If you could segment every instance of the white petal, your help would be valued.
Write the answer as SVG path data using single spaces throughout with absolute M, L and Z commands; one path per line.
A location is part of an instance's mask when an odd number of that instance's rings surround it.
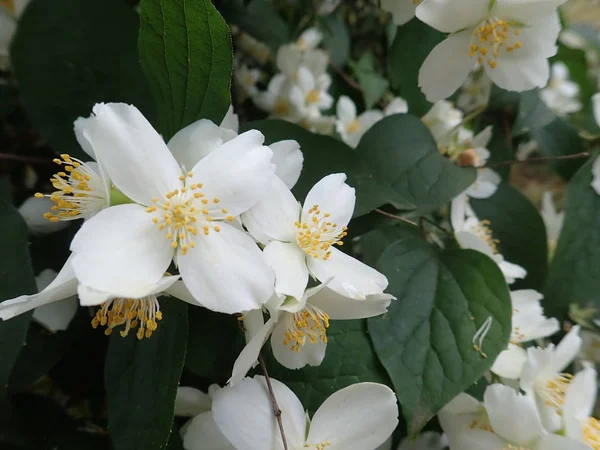
M 581 421 L 587 421 L 589 416 L 592 416 L 597 394 L 597 377 L 596 370 L 592 367 L 587 367 L 576 374 L 569 384 L 564 400 L 563 413 L 567 436 L 577 438 L 582 436 L 578 434 L 581 432 Z
M 307 299 L 309 303 L 317 307 L 328 314 L 330 319 L 335 320 L 345 320 L 358 319 L 372 317 L 385 313 L 391 301 L 394 297 L 392 295 L 383 293 L 379 294 L 367 295 L 365 300 L 358 300 L 346 297 L 326 287 Z
M 518 379 L 521 375 L 523 368 L 527 361 L 527 351 L 521 347 L 510 343 L 508 349 L 503 351 L 499 354 L 490 370 L 495 374 L 501 377 L 513 380 Z
M 260 308 L 272 295 L 274 279 L 273 273 L 264 260 L 261 251 L 248 235 L 224 223 L 220 227 L 220 232 L 211 231 L 208 235 L 198 234 L 195 248 L 190 248 L 187 254 L 178 256 L 179 269 L 183 280 L 189 290 L 201 305 L 214 311 L 231 314 Z
M 123 293 L 117 290 L 112 292 L 100 291 L 84 285 L 80 284 L 79 285 L 77 290 L 80 300 L 82 306 L 92 306 L 99 305 L 108 300 L 121 297 L 130 297 L 127 293 Z M 153 295 L 158 295 L 169 288 L 180 279 L 179 275 L 162 277 L 157 283 L 149 283 L 140 287 L 136 297 L 132 298 L 141 298 Z
M 26 223 L 30 233 L 36 236 L 39 236 L 56 232 L 66 228 L 70 224 L 66 221 L 51 222 L 42 216 L 46 213 L 49 212 L 51 207 L 55 205 L 55 203 L 47 197 L 39 198 L 32 196 L 25 200 L 18 209 Z
M 382 0 L 380 5 L 382 9 L 391 13 L 392 13 L 392 20 L 395 25 L 402 25 L 406 23 L 410 20 L 415 16 L 416 3 L 411 0 Z
M 513 445 L 505 439 L 501 438 L 492 432 L 476 429 L 470 429 L 468 428 L 457 434 L 457 435 L 454 441 L 451 437 L 451 449 L 468 450 L 499 450 L 510 449 L 509 445 Z
M 369 110 L 362 113 L 358 118 L 358 120 L 361 125 L 361 131 L 365 132 L 378 122 L 383 119 L 384 115 L 381 111 L 377 110 Z
M 597 125 L 600 127 L 600 91 L 592 96 L 593 114 Z
M 384 108 L 384 115 L 387 116 L 395 114 L 402 114 L 408 112 L 408 104 L 405 99 L 400 97 L 396 97 Z
M 293 76 L 297 71 L 302 61 L 303 56 L 301 51 L 294 45 L 288 44 L 286 45 L 282 45 L 277 52 L 276 61 L 277 68 L 282 72 L 282 75 Z M 268 90 L 278 92 L 278 89 L 272 88 L 270 85 Z
M 353 101 L 348 97 L 343 95 L 339 97 L 336 108 L 336 115 L 342 122 L 347 124 L 351 122 L 356 119 L 356 107 Z
M 178 387 L 175 401 L 174 412 L 175 416 L 192 417 L 205 412 L 210 411 L 212 403 L 211 398 L 205 393 L 193 387 L 180 386 Z
M 492 428 L 496 433 L 514 444 L 518 444 L 526 446 L 542 435 L 544 431 L 533 400 L 532 398 L 519 394 L 513 388 L 499 384 L 489 385 L 484 394 L 484 402 Z
M 398 407 L 396 403 L 396 397 L 392 390 L 383 384 L 371 383 L 357 383 L 342 389 L 331 395 L 318 409 L 312 419 L 307 439 L 307 443 L 315 445 L 327 441 L 331 442 L 332 449 L 355 450 L 373 449 L 384 442 L 397 426 L 398 422 Z
M 485 254 L 493 259 L 494 254 L 489 244 L 480 237 L 470 232 L 466 231 L 459 231 L 455 233 L 455 237 L 460 247 L 464 249 L 470 249 L 478 251 Z
M 275 164 L 275 175 L 281 179 L 289 189 L 292 189 L 298 180 L 299 179 L 303 164 L 303 156 L 298 142 L 293 140 L 283 140 L 269 145 L 269 148 L 273 151 L 272 163 Z
M 591 185 L 595 192 L 599 195 L 600 195 L 600 157 L 596 157 L 592 167 L 592 173 L 593 177 Z M 600 126 L 600 122 L 598 122 L 599 127 Z
M 96 156 L 92 145 L 85 135 L 87 130 L 93 127 L 94 118 L 93 117 L 87 118 L 80 117 L 74 121 L 74 131 L 77 142 L 87 155 L 91 157 L 95 162 Z
M 266 244 L 269 240 L 273 239 L 286 242 L 295 242 L 296 238 L 296 228 L 294 224 L 300 219 L 300 208 L 298 202 L 282 180 L 277 177 L 273 177 L 269 191 L 261 200 L 248 211 L 242 215 L 242 221 L 252 235 L 258 240 Z
M 515 58 L 503 58 L 499 59 L 498 64 L 494 69 L 484 66 L 487 74 L 494 83 L 500 87 L 506 90 L 519 92 L 533 89 L 537 87 L 542 87 L 547 84 L 549 77 L 549 63 L 545 57 L 538 57 L 525 59 Z
M 504 17 L 507 17 L 522 22 L 528 22 L 532 19 L 536 19 L 540 17 L 546 16 L 556 12 L 558 6 L 562 5 L 566 0 L 499 0 L 494 4 L 493 14 Z
M 429 101 L 433 102 L 450 97 L 461 85 L 474 66 L 474 61 L 469 55 L 469 47 L 471 39 L 471 30 L 467 30 L 456 34 L 451 35 L 439 44 L 432 50 L 423 63 L 419 71 L 418 83 L 426 97 Z M 451 14 L 458 16 L 455 11 Z
M 589 450 L 590 448 L 587 444 L 570 439 L 566 437 L 555 434 L 544 434 L 536 444 L 533 450 Z
M 317 205 L 323 214 L 330 213 L 329 221 L 338 224 L 338 227 L 345 227 L 349 222 L 353 214 L 356 199 L 355 190 L 345 183 L 346 175 L 341 173 L 326 176 L 314 185 L 307 195 L 302 212 L 302 221 L 307 223 L 310 219 L 308 212 L 314 205 Z
M 77 281 L 71 265 L 73 255 L 71 255 L 61 270 L 53 281 L 39 293 L 30 295 L 23 295 L 16 298 L 3 301 L 0 305 L 0 319 L 7 320 L 18 315 L 31 310 L 35 308 L 72 297 L 77 295 Z
M 220 430 L 215 421 L 212 412 L 204 412 L 190 421 L 186 428 L 185 434 L 183 437 L 183 446 L 185 450 L 236 450 L 236 448 L 228 441 Z
M 546 371 L 553 373 L 561 373 L 575 358 L 579 352 L 582 342 L 581 338 L 579 335 L 580 326 L 576 325 L 570 330 L 556 347 L 552 353 L 552 356 L 549 363 L 546 367 Z
M 311 90 L 315 89 L 316 85 L 316 81 L 314 76 L 309 69 L 304 66 L 300 66 L 297 72 L 297 82 L 299 86 L 304 93 L 308 93 Z
M 307 338 L 305 343 L 301 345 L 298 352 L 292 349 L 290 344 L 283 344 L 289 340 L 286 336 L 289 327 L 295 319 L 293 313 L 282 312 L 271 336 L 271 345 L 274 357 L 280 364 L 289 369 L 298 369 L 307 365 L 314 366 L 320 365 L 325 356 L 327 344 L 318 339 L 315 343 L 310 342 Z
M 202 119 L 195 122 L 182 129 L 173 136 L 168 143 L 168 147 L 179 164 L 189 171 L 192 168 L 204 157 L 221 146 L 226 142 L 236 137 L 237 133 L 229 129 L 219 127 L 211 121 L 206 119 Z
M 118 103 L 96 104 L 92 110 L 95 115 L 84 133 L 92 146 L 98 162 L 102 164 L 115 186 L 135 202 L 147 205 L 152 204 L 152 197 L 161 197 L 180 186 L 179 178 L 181 170 L 162 138 L 134 106 Z
M 450 218 L 452 227 L 455 232 L 464 230 L 465 224 L 465 217 L 467 213 L 469 200 L 468 196 L 461 194 L 453 199 L 451 203 L 451 214 Z
M 230 106 L 227 112 L 220 125 L 220 129 L 221 128 L 227 129 L 233 131 L 236 136 L 239 132 L 239 119 L 238 115 L 234 112 L 233 105 Z M 260 73 L 259 71 L 251 71 L 257 73 L 257 80 Z
M 489 0 L 475 0 L 458 2 L 451 0 L 425 0 L 416 8 L 416 16 L 422 21 L 441 32 L 452 33 L 465 28 L 478 25 L 487 15 L 488 11 Z
M 51 332 L 66 330 L 77 311 L 78 307 L 78 298 L 74 296 L 68 298 L 63 301 L 59 301 L 43 305 L 35 308 L 32 318 L 45 328 Z
M 508 284 L 512 283 L 517 279 L 521 279 L 526 277 L 527 272 L 524 268 L 520 266 L 506 261 L 499 255 L 495 255 L 495 259 L 505 278 Z M 497 258 L 500 257 L 500 259 Z
M 356 299 L 365 299 L 368 294 L 381 294 L 388 284 L 388 281 L 386 277 L 374 269 L 348 255 L 334 248 L 330 248 L 331 254 L 330 258 L 326 260 L 309 257 L 308 262 L 309 271 L 318 279 L 321 281 L 332 279 L 328 285 L 329 288 L 342 295 Z
M 176 298 L 184 301 L 194 306 L 200 306 L 200 304 L 193 296 L 183 281 L 179 280 L 174 282 L 171 286 L 165 288 L 163 294 L 169 295 Z
M 238 450 L 282 450 L 283 446 L 277 424 L 273 412 L 272 405 L 265 381 L 262 375 L 242 380 L 238 385 L 226 387 L 214 395 L 213 404 L 213 413 L 215 421 L 225 436 L 234 446 Z M 271 379 L 274 394 L 282 413 L 281 417 L 289 446 L 293 449 L 303 448 L 306 423 L 303 407 L 299 400 L 288 387 L 275 379 Z
M 469 197 L 482 199 L 491 197 L 496 191 L 501 181 L 502 181 L 499 175 L 491 169 L 487 168 L 481 168 L 477 170 L 477 176 L 476 180 L 469 188 L 466 193 Z
M 270 318 L 246 345 L 236 360 L 232 370 L 232 375 L 227 383 L 232 386 L 239 384 L 257 360 L 260 352 L 266 341 L 271 334 L 276 323 L 274 319 Z
M 267 245 L 263 251 L 266 261 L 273 270 L 275 274 L 275 289 L 276 293 L 301 299 L 308 282 L 308 269 L 306 265 L 306 253 L 298 247 L 296 243 L 286 243 L 274 241 Z
M 229 210 L 230 215 L 237 216 L 256 204 L 266 193 L 274 176 L 275 166 L 271 163 L 272 151 L 267 147 L 263 146 L 264 136 L 256 130 L 250 130 L 229 141 L 199 161 L 192 169 L 193 175 L 190 183 L 203 183 L 202 192 L 210 199 L 219 198 L 219 209 L 224 207 Z

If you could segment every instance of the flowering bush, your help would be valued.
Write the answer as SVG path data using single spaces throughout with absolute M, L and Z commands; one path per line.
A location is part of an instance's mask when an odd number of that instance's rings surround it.
M 598 5 L 580 0 L 213 0 L 0 0 L 0 228 L 2 232 L 0 270 L 0 445 L 1 449 L 236 450 L 517 450 L 600 449 L 600 429 L 596 409 L 600 335 L 600 122 Z

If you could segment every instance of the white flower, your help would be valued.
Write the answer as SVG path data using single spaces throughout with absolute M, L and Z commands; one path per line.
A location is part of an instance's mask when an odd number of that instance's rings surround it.
M 331 83 L 331 77 L 326 73 L 316 76 L 305 66 L 300 66 L 297 73 L 297 84 L 293 85 L 290 90 L 290 101 L 297 109 L 302 117 L 320 117 L 321 111 L 329 109 L 333 104 L 333 99 L 327 91 Z
M 44 214 L 48 213 L 55 204 L 55 203 L 48 198 L 39 198 L 32 196 L 25 200 L 18 210 L 22 216 L 26 223 L 30 233 L 36 236 L 39 236 L 60 231 L 69 225 L 66 221 L 51 221 L 45 218 Z
M 212 400 L 217 392 L 222 388 L 214 384 L 209 387 L 207 394 L 197 389 L 190 387 L 178 387 L 174 412 L 176 416 L 190 417 L 192 418 L 181 427 L 180 432 L 183 442 L 183 446 L 185 450 L 237 450 L 229 442 L 221 432 L 214 420 L 212 410 Z
M 240 100 L 244 100 L 246 98 L 255 96 L 258 92 L 256 85 L 259 80 L 262 72 L 257 68 L 252 69 L 242 63 L 235 66 L 233 73 L 236 84 L 240 93 Z
M 488 220 L 480 221 L 475 214 L 469 204 L 468 195 L 462 194 L 452 200 L 451 207 L 451 222 L 455 235 L 457 241 L 461 248 L 475 250 L 485 254 L 494 260 L 498 265 L 505 277 L 508 284 L 512 283 L 517 279 L 523 278 L 527 275 L 527 271 L 520 266 L 507 262 L 497 248 L 498 241 L 492 237 L 491 223 Z
M 561 429 L 561 418 L 566 392 L 571 380 L 571 375 L 562 372 L 576 357 L 581 347 L 581 339 L 579 335 L 579 326 L 575 326 L 555 348 L 552 344 L 545 348 L 527 348 L 527 354 L 528 358 L 521 375 L 520 382 L 521 389 L 534 398 L 538 407 L 545 428 L 552 432 Z
M 582 329 L 580 335 L 582 339 L 582 343 L 579 355 L 578 356 L 578 360 L 591 361 L 596 363 L 600 363 L 600 334 L 597 333 L 599 332 Z
M 270 162 L 273 151 L 262 145 L 264 137 L 257 131 L 249 131 L 227 142 L 203 158 L 188 172 L 184 172 L 163 140 L 135 107 L 122 104 L 97 104 L 93 110 L 95 115 L 86 120 L 84 133 L 93 147 L 98 160 L 106 170 L 115 186 L 136 204 L 125 204 L 105 209 L 83 224 L 71 243 L 73 269 L 80 283 L 94 290 L 105 291 L 120 297 L 139 298 L 161 279 L 174 258 L 185 284 L 199 304 L 216 311 L 230 313 L 259 308 L 271 295 L 274 275 L 264 262 L 260 251 L 251 238 L 230 224 L 239 215 L 254 205 L 266 192 L 274 178 L 274 165 Z M 186 143 L 185 139 L 177 139 L 170 147 Z
M 336 392 L 323 402 L 310 422 L 301 403 L 294 393 L 281 382 L 271 379 L 274 395 L 282 412 L 281 417 L 288 445 L 290 450 L 312 449 L 317 450 L 373 450 L 387 439 L 398 423 L 398 412 L 395 395 L 387 386 L 374 383 L 357 383 Z M 215 421 L 222 432 L 237 450 L 282 450 L 283 446 L 264 377 L 247 378 L 234 387 L 229 386 L 216 393 L 213 402 L 213 413 Z
M 23 12 L 30 0 L 3 0 L 0 4 L 0 69 L 4 70 L 7 69 L 10 63 L 9 58 L 9 52 L 12 39 L 17 27 L 17 20 Z
M 54 332 L 67 329 L 69 324 L 77 312 L 78 306 L 78 300 L 75 294 L 61 301 L 55 302 L 36 307 L 33 313 L 33 319 L 49 331 Z M 36 284 L 38 292 L 40 292 L 47 288 L 56 278 L 58 273 L 50 269 L 45 269 L 36 276 Z M 2 311 L 2 304 L 0 304 L 0 311 Z
M 306 290 L 300 301 L 288 296 L 285 300 L 274 299 L 268 306 L 272 316 L 262 327 L 250 335 L 251 339 L 234 364 L 233 372 L 229 383 L 233 385 L 238 383 L 246 374 L 258 357 L 259 352 L 269 336 L 271 336 L 271 347 L 274 355 L 280 364 L 290 369 L 298 369 L 306 365 L 319 366 L 325 357 L 327 342 L 327 331 L 330 320 L 348 320 L 372 317 L 385 313 L 393 297 L 384 293 L 368 295 L 364 300 L 353 299 L 340 295 L 323 284 Z
M 437 101 L 432 107 L 421 119 L 424 124 L 428 127 L 437 143 L 440 144 L 444 144 L 450 137 L 450 132 L 459 126 L 463 120 L 463 115 L 461 111 L 455 108 L 451 102 L 445 101 Z
M 269 193 L 258 204 L 242 215 L 243 222 L 252 235 L 266 245 L 263 253 L 268 263 L 275 272 L 275 289 L 278 294 L 291 296 L 297 299 L 302 299 L 310 275 L 322 282 L 329 280 L 328 287 L 341 295 L 357 299 L 365 299 L 367 295 L 382 293 L 388 283 L 386 277 L 377 271 L 335 248 L 342 244 L 342 240 L 347 234 L 347 225 L 354 211 L 355 199 L 355 190 L 345 183 L 346 174 L 333 174 L 323 178 L 308 192 L 303 209 L 299 204 L 287 187 L 275 177 Z
M 556 247 L 564 221 L 564 211 L 557 212 L 553 201 L 551 192 L 544 192 L 541 205 L 541 215 L 545 225 L 546 229 L 549 252 L 550 257 L 551 257 Z
M 595 192 L 599 195 L 600 195 L 600 157 L 596 157 L 596 158 L 592 166 L 592 180 L 591 185 Z
M 237 44 L 240 49 L 245 53 L 249 55 L 255 59 L 259 63 L 264 65 L 268 60 L 271 54 L 269 47 L 263 43 L 257 40 L 248 34 L 242 32 L 237 35 Z
M 392 13 L 392 22 L 396 25 L 403 25 L 412 19 L 415 15 L 415 10 L 422 0 L 381 0 L 381 8 L 385 11 Z
M 266 91 L 259 92 L 254 99 L 254 103 L 261 109 L 272 114 L 275 117 L 292 122 L 298 122 L 301 118 L 300 113 L 290 100 L 290 93 L 292 86 L 292 82 L 282 73 L 274 76 L 269 83 Z
M 491 371 L 499 376 L 509 379 L 518 379 L 527 360 L 527 352 L 520 344 L 549 336 L 560 330 L 560 325 L 557 319 L 545 317 L 540 302 L 543 297 L 541 293 L 534 290 L 517 290 L 511 292 L 512 313 L 512 329 L 510 341 L 508 348 L 500 353 L 492 366 Z
M 593 114 L 597 125 L 600 127 L 600 91 L 592 96 L 592 98 Z
M 586 450 L 586 446 L 566 437 L 547 433 L 544 429 L 536 408 L 535 403 L 531 397 L 518 393 L 510 387 L 499 384 L 492 384 L 486 388 L 483 405 L 487 414 L 487 422 L 474 422 L 456 432 L 455 441 L 451 440 L 452 448 L 463 450 L 503 449 L 552 450 Z
M 484 429 L 489 427 L 489 421 L 483 404 L 478 401 L 471 396 L 465 393 L 461 393 L 449 402 L 438 414 L 438 418 L 440 425 L 448 440 L 450 449 L 458 449 L 463 450 L 458 443 L 462 433 L 467 429 Z
M 451 96 L 459 87 L 476 64 L 480 63 L 493 82 L 503 89 L 514 91 L 523 91 L 545 86 L 549 77 L 549 64 L 547 59 L 557 53 L 556 41 L 561 27 L 556 9 L 566 0 L 525 0 L 516 2 L 511 0 L 469 0 L 458 3 L 454 0 L 425 0 L 417 7 L 416 14 L 419 19 L 441 32 L 450 33 L 448 37 L 434 48 L 425 60 L 419 72 L 419 85 L 429 101 L 438 101 Z
M 318 47 L 321 42 L 323 38 L 323 34 L 316 28 L 312 27 L 305 30 L 296 41 L 296 45 L 303 51 L 313 50 Z
M 546 105 L 558 115 L 562 116 L 582 110 L 582 103 L 578 100 L 579 92 L 579 86 L 574 82 L 569 79 L 569 71 L 566 65 L 562 62 L 557 62 L 552 65 L 550 81 L 546 87 L 540 91 L 540 98 Z
M 600 448 L 600 422 L 592 416 L 597 397 L 597 375 L 593 364 L 588 364 L 586 367 L 575 375 L 570 383 L 565 396 L 563 412 L 563 417 L 565 436 L 587 444 L 591 449 Z
M 465 112 L 470 112 L 485 107 L 488 103 L 491 91 L 492 83 L 489 77 L 486 75 L 484 70 L 476 70 L 471 72 L 465 80 L 460 89 L 457 101 L 457 106 Z
M 516 153 L 516 159 L 520 161 L 527 160 L 531 155 L 539 151 L 538 145 L 536 140 L 532 140 L 521 142 L 518 147 Z
M 356 107 L 353 101 L 348 96 L 340 96 L 337 103 L 336 114 L 337 112 L 336 130 L 344 142 L 353 148 L 356 148 L 360 140 L 368 129 L 383 118 L 384 114 L 378 110 L 369 110 L 364 112 L 357 117 Z
M 401 114 L 408 113 L 408 104 L 404 98 L 400 97 L 394 97 L 388 104 L 384 109 L 384 115 L 387 116 L 397 114 Z

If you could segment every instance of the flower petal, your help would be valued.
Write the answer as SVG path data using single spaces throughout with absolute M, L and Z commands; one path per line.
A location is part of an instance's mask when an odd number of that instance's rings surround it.
M 228 441 L 219 428 L 214 420 L 213 413 L 209 411 L 196 416 L 188 423 L 183 439 L 183 446 L 185 450 L 236 450 L 236 448 Z
M 286 243 L 274 241 L 266 246 L 263 252 L 267 263 L 273 270 L 275 274 L 275 290 L 277 294 L 282 294 L 287 296 L 291 296 L 298 300 L 302 299 L 309 278 L 308 269 L 306 265 L 306 253 L 294 243 Z
M 55 332 L 61 330 L 66 330 L 69 324 L 77 312 L 79 302 L 75 295 L 66 299 L 37 307 L 34 311 L 32 318 L 45 328 L 51 332 Z M 52 283 L 58 274 L 54 271 L 50 269 L 44 269 L 36 278 L 36 284 L 39 292 L 42 291 Z
M 127 297 L 127 294 L 123 294 L 118 291 L 110 292 L 100 291 L 81 284 L 79 284 L 77 291 L 82 306 L 92 306 L 99 305 L 108 300 L 120 297 Z M 150 283 L 143 287 L 141 287 L 137 297 L 133 298 L 140 298 L 154 295 L 158 295 L 164 291 L 169 289 L 180 277 L 179 275 L 162 277 L 157 283 Z
M 424 61 L 419 71 L 418 82 L 428 101 L 434 102 L 448 98 L 460 87 L 475 64 L 473 60 L 469 55 L 469 48 L 472 31 L 466 30 L 456 34 L 452 34 L 433 49 Z M 459 16 L 454 10 L 450 15 Z M 426 0 L 421 6 L 430 1 Z
M 307 223 L 310 219 L 309 211 L 314 205 L 318 205 L 323 214 L 330 213 L 329 220 L 333 223 L 337 223 L 338 228 L 346 226 L 349 222 L 353 213 L 356 200 L 355 190 L 345 183 L 346 175 L 342 173 L 338 173 L 329 175 L 323 178 L 313 186 L 307 195 L 304 204 L 302 212 L 302 221 Z
M 212 401 L 210 397 L 205 393 L 196 388 L 184 386 L 178 386 L 177 391 L 174 409 L 175 416 L 188 417 L 192 417 L 211 410 Z
M 587 444 L 562 436 L 555 434 L 544 434 L 540 439 L 533 448 L 533 450 L 566 450 L 564 449 L 573 450 L 589 450 L 590 448 Z
M 485 19 L 488 13 L 489 0 L 473 0 L 457 2 L 453 0 L 425 0 L 416 8 L 416 15 L 420 20 L 439 31 L 447 33 L 452 33 L 464 28 L 476 26 Z
M 374 294 L 381 294 L 388 284 L 388 281 L 386 277 L 374 269 L 334 248 L 330 248 L 331 256 L 327 260 L 312 258 L 307 258 L 309 271 L 320 281 L 331 279 L 327 286 L 341 295 L 356 299 L 365 299 L 367 295 Z
M 536 406 L 532 398 L 517 393 L 513 388 L 499 384 L 489 385 L 484 394 L 484 402 L 486 410 L 488 414 L 491 426 L 495 433 L 506 439 L 512 443 L 526 446 L 535 440 L 544 433 L 541 421 L 536 409 Z
M 358 300 L 346 297 L 326 287 L 325 287 L 309 298 L 308 302 L 328 314 L 330 319 L 335 320 L 345 320 L 358 319 L 372 317 L 385 313 L 391 301 L 394 297 L 387 293 L 367 295 L 364 300 Z
M 306 443 L 315 444 L 330 441 L 333 448 L 348 450 L 359 450 L 372 449 L 383 443 L 394 430 L 398 423 L 398 408 L 395 395 L 392 390 L 383 384 L 373 383 L 356 383 L 336 392 L 326 399 L 313 416 Z
M 193 175 L 190 183 L 203 183 L 202 191 L 209 199 L 218 198 L 218 208 L 227 208 L 231 216 L 236 216 L 244 212 L 254 205 L 267 193 L 274 175 L 275 167 L 271 162 L 272 152 L 268 147 L 263 146 L 264 136 L 256 130 L 250 130 L 225 143 L 215 151 L 208 154 L 192 168 Z
M 273 177 L 269 191 L 263 198 L 248 211 L 242 214 L 242 221 L 250 233 L 259 241 L 266 244 L 272 239 L 287 242 L 296 242 L 296 228 L 294 224 L 300 219 L 300 208 L 298 203 L 294 196 L 282 180 L 277 177 Z
M 563 408 L 563 418 L 565 425 L 566 435 L 577 439 L 583 438 L 581 422 L 586 421 L 592 415 L 597 396 L 597 375 L 594 367 L 586 367 L 575 375 L 568 387 L 565 396 Z
M 233 105 L 230 105 L 226 114 L 221 123 L 219 127 L 233 131 L 236 136 L 239 132 L 239 119 L 238 115 L 234 112 Z M 260 75 L 260 71 L 256 71 L 257 79 Z M 254 71 L 249 72 L 253 73 Z
M 339 120 L 346 124 L 351 122 L 356 119 L 356 107 L 354 103 L 348 96 L 343 95 L 339 97 L 336 108 L 336 114 Z
M 274 278 L 272 270 L 267 265 L 259 248 L 248 235 L 224 223 L 220 227 L 220 232 L 211 231 L 208 235 L 198 234 L 195 248 L 190 248 L 187 254 L 178 256 L 179 269 L 183 280 L 189 290 L 201 305 L 214 311 L 231 314 L 260 308 L 270 297 L 273 291 Z
M 282 450 L 283 446 L 277 424 L 273 412 L 272 405 L 264 377 L 245 378 L 237 386 L 227 386 L 215 394 L 213 401 L 213 413 L 215 421 L 225 436 L 237 450 Z M 303 406 L 293 392 L 281 382 L 271 378 L 272 387 L 279 406 L 282 412 L 281 418 L 289 447 L 294 449 L 303 447 L 306 424 Z
M 23 295 L 16 298 L 3 301 L 0 305 L 0 319 L 5 320 L 9 319 L 38 307 L 69 298 L 77 294 L 77 281 L 71 264 L 74 255 L 71 255 L 53 281 L 39 293 L 30 295 Z
M 318 338 L 313 344 L 307 339 L 305 343 L 299 347 L 299 351 L 293 350 L 289 344 L 285 346 L 284 341 L 289 341 L 286 334 L 291 323 L 294 319 L 293 313 L 282 312 L 271 336 L 271 345 L 274 357 L 280 364 L 287 368 L 292 370 L 301 368 L 307 365 L 314 366 L 320 365 L 325 356 L 327 344 Z
M 491 13 L 497 16 L 513 19 L 522 22 L 528 22 L 533 19 L 546 16 L 555 13 L 558 7 L 566 2 L 566 0 L 497 0 Z
M 39 198 L 32 196 L 25 200 L 18 209 L 19 212 L 25 221 L 29 230 L 29 232 L 35 236 L 45 235 L 59 231 L 69 226 L 69 222 L 65 221 L 52 222 L 46 219 L 43 215 L 51 210 L 51 207 L 55 205 L 55 203 L 47 197 Z
M 392 14 L 392 20 L 395 25 L 402 25 L 406 23 L 412 19 L 415 15 L 416 3 L 411 0 L 381 0 L 380 8 Z
M 110 103 L 108 104 L 96 104 L 92 110 L 96 117 L 91 118 L 90 126 L 84 132 L 92 147 L 99 163 L 105 168 L 114 185 L 128 197 L 140 204 L 151 205 L 153 196 L 161 198 L 167 193 L 179 187 L 181 183 L 178 178 L 181 174 L 181 169 L 161 137 L 145 118 L 138 109 L 133 106 L 120 103 Z
M 211 152 L 222 146 L 226 142 L 236 137 L 237 133 L 229 129 L 219 127 L 211 121 L 206 119 L 202 119 L 195 122 L 182 129 L 173 136 L 167 144 L 173 155 L 179 164 L 188 170 L 195 166 L 199 161 Z
M 232 376 L 227 382 L 229 385 L 234 386 L 241 382 L 255 362 L 257 361 L 259 354 L 261 350 L 276 324 L 274 319 L 270 318 L 246 345 L 236 360 L 232 370 Z
M 552 356 L 545 370 L 549 373 L 555 374 L 560 373 L 575 359 L 581 347 L 582 340 L 579 334 L 580 327 L 576 324 L 563 338 L 553 351 Z
M 139 205 L 127 204 L 108 208 L 101 211 L 83 224 L 71 243 L 71 250 L 74 254 L 72 261 L 73 269 L 80 283 L 95 290 L 132 298 L 140 298 L 146 295 L 162 277 L 170 264 L 173 253 L 170 242 L 151 220 L 144 207 Z
M 299 179 L 303 164 L 303 156 L 298 142 L 294 140 L 284 140 L 270 144 L 269 147 L 273 152 L 272 163 L 275 164 L 275 175 L 281 179 L 289 189 L 292 189 L 298 180 Z
M 518 379 L 521 375 L 523 368 L 527 361 L 527 351 L 521 347 L 513 344 L 509 344 L 508 348 L 500 353 L 494 362 L 492 367 L 490 370 L 495 374 L 501 377 L 513 380 Z
M 545 57 L 533 57 L 528 59 L 516 58 L 500 58 L 497 66 L 492 70 L 488 65 L 484 66 L 487 74 L 494 83 L 505 90 L 520 92 L 533 89 L 537 87 L 543 87 L 547 84 L 549 77 L 549 63 Z

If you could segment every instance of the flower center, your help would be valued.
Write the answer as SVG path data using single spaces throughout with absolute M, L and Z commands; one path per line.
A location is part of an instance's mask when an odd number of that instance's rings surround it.
M 489 18 L 483 22 L 473 31 L 472 42 L 469 53 L 469 57 L 477 57 L 477 61 L 481 64 L 485 60 L 490 68 L 493 69 L 497 66 L 497 59 L 502 49 L 509 53 L 522 47 L 523 43 L 517 39 L 520 34 L 520 26 L 516 21 L 510 20 L 508 21 L 495 18 Z
M 519 345 L 520 344 L 525 340 L 526 336 L 521 331 L 519 326 L 515 326 L 512 330 L 511 335 L 511 337 L 509 342 L 515 345 Z
M 320 341 L 327 343 L 326 331 L 329 326 L 329 316 L 321 310 L 311 305 L 307 304 L 305 308 L 293 314 L 289 321 L 287 330 L 284 336 L 283 344 L 289 347 L 291 351 L 300 352 L 300 349 L 308 342 L 314 344 Z
M 318 205 L 314 205 L 308 212 L 308 218 L 307 222 L 294 222 L 297 229 L 297 243 L 308 255 L 317 259 L 321 258 L 324 260 L 330 259 L 331 251 L 329 250 L 332 245 L 343 245 L 342 239 L 347 235 L 347 227 L 338 228 L 338 224 L 327 220 L 331 216 L 328 212 L 322 215 Z
M 290 105 L 288 101 L 282 98 L 280 98 L 275 101 L 275 103 L 273 107 L 273 111 L 276 116 L 285 116 L 289 114 L 290 110 Z
M 563 373 L 558 375 L 554 378 L 546 381 L 546 382 L 542 387 L 542 396 L 545 402 L 545 404 L 555 409 L 557 413 L 561 414 L 566 391 L 573 377 L 571 374 Z
M 490 227 L 491 223 L 489 220 L 482 220 L 472 229 L 473 233 L 479 237 L 487 243 L 495 254 L 499 253 L 498 246 L 500 242 L 498 239 L 494 239 L 492 235 L 492 231 Z
M 136 335 L 139 340 L 150 337 L 157 328 L 157 321 L 162 320 L 162 314 L 159 309 L 159 303 L 155 295 L 139 299 L 123 298 L 118 298 L 107 301 L 102 306 L 97 312 L 91 323 L 93 328 L 97 328 L 99 325 L 106 326 L 105 335 L 111 335 L 114 327 L 125 325 L 124 329 L 119 332 L 122 337 L 126 337 L 131 329 L 137 329 Z
M 324 450 L 328 447 L 332 445 L 333 444 L 329 441 L 323 441 L 323 442 L 316 444 L 310 444 L 306 443 L 304 446 L 304 448 L 310 448 L 314 445 L 315 450 Z
M 600 450 L 600 422 L 596 419 L 590 416 L 587 421 L 583 425 L 583 432 L 584 442 L 589 445 L 592 449 L 596 450 Z
M 152 198 L 154 205 L 146 207 L 146 212 L 152 214 L 152 220 L 161 231 L 165 230 L 165 237 L 171 241 L 171 247 L 175 249 L 179 248 L 182 255 L 186 255 L 190 248 L 196 248 L 195 237 L 200 230 L 205 235 L 209 235 L 210 231 L 221 232 L 219 222 L 225 220 L 232 222 L 235 217 L 228 215 L 228 210 L 217 206 L 220 202 L 218 196 L 210 199 L 202 191 L 203 183 L 195 183 L 187 186 L 185 182 L 188 178 L 192 178 L 193 174 L 189 172 L 185 175 L 180 175 L 182 186 L 166 194 L 164 199 Z
M 50 211 L 42 216 L 51 222 L 75 220 L 82 218 L 87 219 L 108 206 L 108 198 L 102 178 L 89 166 L 76 158 L 72 158 L 67 154 L 62 154 L 60 159 L 56 158 L 52 161 L 58 165 L 64 165 L 64 171 L 57 172 L 50 180 L 56 191 L 49 195 L 38 193 L 34 194 L 36 198 L 49 197 L 54 203 Z
M 354 133 L 358 132 L 362 128 L 360 123 L 359 121 L 355 119 L 347 125 L 346 130 L 349 133 Z
M 306 95 L 305 100 L 308 104 L 312 104 L 317 103 L 320 99 L 320 93 L 318 90 L 312 89 Z

